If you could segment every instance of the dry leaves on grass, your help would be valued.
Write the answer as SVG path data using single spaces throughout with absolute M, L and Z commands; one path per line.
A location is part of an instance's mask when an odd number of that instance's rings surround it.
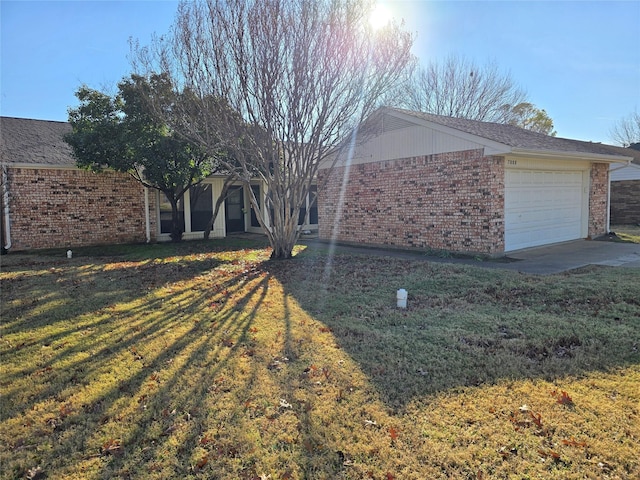
M 568 406 L 574 406 L 574 404 L 573 400 L 569 394 L 566 391 L 562 390 L 558 391 L 554 389 L 551 393 L 552 397 L 553 396 L 557 399 L 557 403 Z

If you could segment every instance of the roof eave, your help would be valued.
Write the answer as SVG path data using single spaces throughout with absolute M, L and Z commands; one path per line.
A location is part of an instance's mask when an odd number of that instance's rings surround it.
M 629 157 L 614 155 L 582 152 L 560 151 L 536 149 L 511 148 L 510 154 L 516 156 L 524 157 L 553 158 L 563 159 L 567 160 L 594 161 L 605 163 L 619 163 L 626 164 L 630 163 L 633 157 Z
M 38 163 L 16 162 L 4 162 L 3 160 L 2 165 L 8 168 L 40 169 L 63 169 L 70 170 L 68 169 L 77 170 L 81 169 L 75 164 L 66 164 Z

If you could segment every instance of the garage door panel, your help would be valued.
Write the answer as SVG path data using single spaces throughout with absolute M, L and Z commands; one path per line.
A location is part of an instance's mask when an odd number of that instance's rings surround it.
M 505 250 L 509 251 L 534 246 L 581 238 L 583 199 L 583 176 L 581 171 L 546 171 L 524 170 L 505 170 Z

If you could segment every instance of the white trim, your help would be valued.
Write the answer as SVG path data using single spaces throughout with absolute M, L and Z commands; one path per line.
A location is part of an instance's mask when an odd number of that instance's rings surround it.
M 191 229 L 191 207 L 190 190 L 196 185 L 192 185 L 183 193 L 183 210 L 184 224 L 184 228 L 183 237 L 187 233 L 194 233 Z
M 591 213 L 590 209 L 591 191 L 592 187 L 591 182 L 591 167 L 587 170 L 583 170 L 582 183 L 583 188 L 582 193 L 582 197 L 583 205 L 582 203 L 581 232 L 581 238 L 587 238 L 589 235 L 589 221 Z M 609 187 L 607 190 L 610 191 Z
M 251 222 L 251 218 L 252 206 L 250 200 L 250 193 L 245 187 L 244 191 L 245 201 L 245 208 L 247 212 L 246 218 L 247 222 L 245 229 L 246 232 L 260 234 L 264 233 L 261 225 L 253 226 Z M 255 187 L 259 187 L 259 204 L 263 214 L 265 212 L 264 207 L 266 203 L 266 188 L 261 180 L 254 180 L 250 182 L 250 188 Z M 269 216 L 267 215 L 263 220 L 268 227 L 269 224 Z M 256 212 L 253 213 L 258 216 Z
M 9 250 L 12 246 L 11 237 L 10 218 L 9 197 L 9 191 L 8 178 L 7 165 L 2 165 L 2 190 L 4 209 L 2 213 L 4 216 L 5 237 L 6 243 L 3 247 L 5 250 Z
M 512 147 L 511 152 L 513 156 L 555 158 L 559 160 L 573 160 L 597 162 L 602 163 L 621 163 L 625 164 L 631 161 L 634 158 L 605 154 L 596 154 L 580 152 L 550 151 L 552 150 L 537 150 L 513 148 Z
M 144 189 L 145 216 L 145 227 L 146 239 L 146 243 L 150 243 L 151 241 L 150 223 L 149 200 L 149 192 L 147 187 L 143 187 Z

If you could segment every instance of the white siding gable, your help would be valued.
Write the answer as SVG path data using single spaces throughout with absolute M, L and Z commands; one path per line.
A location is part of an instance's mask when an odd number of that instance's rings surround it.
M 640 180 L 640 165 L 634 164 L 633 163 L 621 168 L 620 165 L 611 164 L 610 179 L 612 181 L 637 180 Z
M 491 141 L 440 125 L 427 122 L 419 124 L 392 115 L 384 114 L 373 128 L 379 133 L 363 141 L 356 142 L 353 149 L 345 149 L 337 162 L 336 166 L 344 166 L 347 162 L 350 150 L 352 152 L 351 164 L 370 163 L 419 156 L 469 150 L 484 149 L 486 155 L 501 153 L 506 153 L 509 148 Z

